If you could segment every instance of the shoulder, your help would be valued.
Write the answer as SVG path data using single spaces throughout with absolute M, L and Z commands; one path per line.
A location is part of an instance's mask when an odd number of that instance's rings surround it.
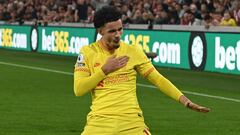
M 141 48 L 141 46 L 137 45 L 130 45 L 126 43 L 122 42 L 122 46 L 124 46 L 125 50 L 126 50 L 128 55 L 134 58 L 138 59 L 141 58 L 139 59 L 144 58 L 145 60 L 146 56 L 144 52 Z
M 137 45 L 131 45 L 124 42 L 121 42 L 121 45 L 125 47 L 123 48 L 125 48 L 129 51 L 127 52 L 135 52 L 142 51 L 140 47 Z
M 236 21 L 232 18 L 229 20 L 231 23 L 235 23 Z
M 84 46 L 80 49 L 80 53 L 86 55 L 91 55 L 97 52 L 98 48 L 97 50 L 98 46 L 97 42 L 93 42 L 95 43 L 92 43 L 88 45 Z

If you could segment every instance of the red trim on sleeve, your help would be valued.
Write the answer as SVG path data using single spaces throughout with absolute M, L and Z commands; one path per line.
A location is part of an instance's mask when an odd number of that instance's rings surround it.
M 79 71 L 87 72 L 90 73 L 89 69 L 85 68 L 76 68 L 74 71 L 74 72 Z
M 147 77 L 154 69 L 154 67 L 151 68 L 143 74 L 143 77 Z

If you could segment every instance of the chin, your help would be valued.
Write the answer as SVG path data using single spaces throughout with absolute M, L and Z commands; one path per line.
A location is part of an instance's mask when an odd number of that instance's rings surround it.
M 113 47 L 114 48 L 116 49 L 120 47 L 120 42 L 114 42 Z
M 120 47 L 120 44 L 116 44 L 112 47 L 116 49 Z

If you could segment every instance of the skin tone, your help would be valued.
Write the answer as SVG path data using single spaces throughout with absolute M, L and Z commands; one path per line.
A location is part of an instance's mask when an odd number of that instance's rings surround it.
M 119 48 L 120 46 L 120 42 L 121 36 L 123 32 L 123 27 L 121 19 L 119 19 L 119 20 L 107 23 L 105 25 L 98 29 L 98 31 L 102 36 L 101 40 L 100 38 L 101 46 L 102 48 L 107 51 L 111 54 L 114 54 L 115 50 Z M 106 63 L 102 66 L 102 70 L 106 75 L 119 69 L 127 65 L 129 58 L 127 55 L 119 56 L 113 55 L 107 59 Z M 210 111 L 210 109 L 196 104 L 191 101 L 186 97 L 183 95 L 179 98 L 179 102 L 183 104 L 186 107 L 193 110 L 198 112 L 202 112 L 206 113 Z
M 120 42 L 121 36 L 123 32 L 123 29 L 122 22 L 119 18 L 119 20 L 112 22 L 110 22 L 106 24 L 100 28 L 99 27 L 99 32 L 102 36 L 101 40 L 103 49 L 104 49 L 110 52 L 110 53 L 114 53 L 115 50 L 120 47 Z
M 120 41 L 123 30 L 122 22 L 120 18 L 119 20 L 107 23 L 103 27 L 99 28 L 98 32 L 102 35 L 102 38 L 100 39 L 101 45 L 102 48 L 107 51 L 111 54 L 114 54 L 115 50 L 119 48 L 120 46 Z M 126 55 L 117 57 L 116 55 L 112 55 L 112 56 L 108 58 L 106 62 L 103 66 L 102 69 L 103 71 L 106 75 L 119 69 L 127 65 L 127 63 L 129 59 L 128 55 L 127 57 Z

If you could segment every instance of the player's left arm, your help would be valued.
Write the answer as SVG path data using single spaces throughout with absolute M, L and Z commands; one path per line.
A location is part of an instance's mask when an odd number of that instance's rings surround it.
M 179 90 L 166 78 L 157 71 L 153 65 L 149 62 L 141 65 L 137 66 L 137 68 L 136 68 L 139 74 L 145 78 L 146 78 L 153 84 L 162 92 L 168 96 L 172 98 L 177 101 L 179 101 L 180 97 L 184 94 Z
M 194 103 L 190 100 L 174 85 L 166 78 L 158 72 L 150 62 L 137 67 L 138 72 L 144 77 L 146 78 L 160 90 L 165 94 L 168 96 L 181 103 L 188 108 L 199 112 L 205 112 L 205 113 L 210 111 L 210 109 L 199 105 Z
M 135 68 L 139 74 L 146 78 L 153 84 L 161 91 L 168 96 L 181 103 L 188 108 L 199 112 L 209 112 L 210 110 L 209 108 L 203 107 L 199 105 L 194 103 L 190 100 L 174 85 L 166 78 L 157 71 L 150 61 L 142 51 L 137 49 L 137 51 L 136 53 L 138 58 L 142 58 L 138 61 L 141 61 Z

